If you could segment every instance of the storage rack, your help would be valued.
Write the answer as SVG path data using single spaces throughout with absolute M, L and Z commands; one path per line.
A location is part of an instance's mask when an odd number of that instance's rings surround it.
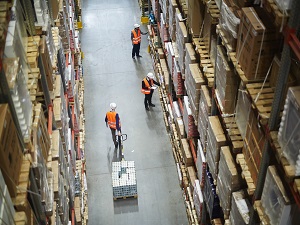
M 22 158 L 9 165 L 16 169 L 8 170 L 1 162 L 1 169 L 11 200 L 11 205 L 4 205 L 3 207 L 12 207 L 16 210 L 7 215 L 9 220 L 8 224 L 76 224 L 88 224 L 87 188 L 84 149 L 84 142 L 85 138 L 83 100 L 84 89 L 79 31 L 81 20 L 81 1 L 53 1 L 35 0 L 33 5 L 28 1 L 9 1 L 1 1 L 0 8 L 1 26 L 6 28 L 2 34 L 0 47 L 1 51 L 0 98 L 1 106 L 8 105 L 7 115 L 11 115 L 11 120 L 7 117 L 12 131 L 16 130 L 16 135 L 8 140 L 5 135 L 1 137 L 2 143 L 12 144 L 8 146 L 0 146 L 9 149 L 14 149 L 19 146 L 18 151 L 12 152 L 10 156 Z M 24 84 L 26 94 L 31 103 L 24 106 L 32 115 L 29 120 L 29 138 L 24 136 L 23 128 L 21 123 L 20 109 L 16 107 L 15 100 L 12 94 L 11 81 L 7 76 L 14 76 L 18 79 L 27 80 Z M 15 71 L 10 70 L 6 67 L 15 68 L 12 62 L 23 63 L 21 67 L 17 66 Z M 6 177 L 13 172 L 16 181 Z M 1 153 L 1 158 L 8 161 L 6 153 Z M 17 25 L 13 27 L 15 20 Z M 16 70 L 17 76 L 13 75 Z M 1 130 L 5 129 L 6 124 Z
M 163 27 L 160 23 L 154 26 L 148 26 L 150 37 L 151 54 L 154 61 L 154 70 L 159 78 L 163 80 L 162 89 L 160 93 L 166 126 L 173 146 L 172 151 L 177 165 L 179 178 L 187 208 L 187 212 L 190 224 L 198 224 L 199 215 L 195 216 L 192 206 L 194 196 L 188 196 L 188 188 L 193 186 L 193 180 L 187 169 L 193 162 L 196 166 L 199 156 L 195 137 L 188 140 L 189 148 L 188 152 L 185 144 L 181 142 L 182 129 L 176 121 L 178 111 L 183 115 L 184 111 L 183 95 L 177 93 L 178 85 L 174 86 L 174 64 L 169 61 L 170 55 L 178 60 L 183 55 L 171 53 L 168 49 L 169 43 L 176 44 L 170 28 L 175 24 L 171 19 L 173 11 L 177 10 L 175 15 L 180 12 L 188 32 L 188 42 L 192 42 L 198 55 L 198 62 L 206 79 L 211 91 L 212 99 L 210 116 L 219 116 L 227 141 L 238 164 L 236 168 L 242 168 L 242 175 L 247 179 L 247 184 L 242 185 L 247 192 L 248 199 L 251 204 L 249 208 L 249 224 L 264 223 L 269 222 L 260 201 L 263 190 L 268 167 L 275 164 L 277 171 L 290 199 L 295 203 L 299 210 L 299 184 L 298 180 L 286 173 L 285 165 L 280 159 L 274 158 L 273 153 L 279 145 L 273 141 L 274 131 L 278 130 L 278 125 L 280 109 L 285 98 L 285 93 L 291 62 L 291 54 L 299 60 L 300 45 L 297 37 L 299 33 L 298 29 L 300 24 L 299 18 L 296 14 L 300 7 L 298 1 L 292 1 L 291 11 L 287 15 L 281 12 L 275 1 L 269 0 L 264 1 L 264 8 L 274 17 L 274 21 L 283 31 L 285 42 L 281 56 L 281 62 L 278 74 L 278 81 L 273 88 L 264 83 L 262 79 L 251 81 L 245 75 L 234 52 L 218 24 L 221 8 L 224 1 L 182 1 L 160 0 L 151 2 L 155 12 L 162 10 L 163 20 L 170 21 L 166 25 L 170 35 L 169 41 L 161 37 Z M 247 159 L 241 154 L 235 155 L 242 152 L 244 140 L 238 126 L 234 123 L 235 117 L 224 113 L 224 109 L 216 95 L 216 67 L 205 45 L 204 23 L 196 29 L 190 17 L 193 12 L 194 4 L 200 4 L 200 11 L 198 6 L 197 13 L 205 11 L 210 15 L 212 23 L 217 23 L 215 31 L 217 44 L 222 45 L 227 53 L 229 59 L 234 66 L 233 70 L 235 75 L 241 80 L 240 88 L 244 89 L 247 97 L 255 108 L 254 112 L 260 117 L 259 128 L 267 138 L 262 149 L 262 155 L 259 167 L 257 182 L 253 181 L 251 174 L 246 163 Z M 266 98 L 266 102 L 271 102 L 270 108 L 265 119 L 262 115 L 266 115 L 265 111 L 255 104 L 256 99 L 251 96 L 252 91 L 256 92 L 259 88 L 268 96 L 274 96 L 274 101 Z M 218 219 L 210 220 L 207 211 L 207 204 L 202 204 L 201 224 L 230 224 L 229 220 Z M 238 1 L 248 5 L 252 7 L 253 1 Z M 155 13 L 156 21 L 160 21 L 160 14 Z M 217 52 L 213 57 L 217 59 Z M 169 11 L 165 12 L 166 5 Z M 282 26 L 288 21 L 288 25 Z M 163 40 L 160 45 L 159 39 Z

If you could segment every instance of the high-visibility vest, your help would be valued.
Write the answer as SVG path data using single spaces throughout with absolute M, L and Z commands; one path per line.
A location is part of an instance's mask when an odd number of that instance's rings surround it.
M 150 94 L 151 92 L 151 86 L 153 86 L 153 81 L 154 80 L 150 79 L 150 85 L 147 79 L 145 77 L 143 80 L 147 89 L 143 89 L 142 87 L 141 92 L 144 94 Z
M 113 111 L 109 111 L 111 112 L 107 112 L 106 116 L 108 121 L 108 124 L 110 128 L 116 129 L 116 115 L 117 113 Z M 121 127 L 121 123 L 119 118 L 119 127 Z
M 138 30 L 137 34 L 135 29 L 132 30 L 133 36 L 132 43 L 135 44 L 139 44 L 141 41 L 141 32 L 138 28 Z

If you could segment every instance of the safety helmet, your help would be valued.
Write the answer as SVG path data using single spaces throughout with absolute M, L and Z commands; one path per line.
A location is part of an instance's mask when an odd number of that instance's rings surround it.
M 153 73 L 149 72 L 147 75 L 148 78 L 153 79 L 154 77 Z
M 134 24 L 134 28 L 139 28 L 141 26 L 138 24 Z
M 115 110 L 117 106 L 116 103 L 110 103 L 110 108 L 113 110 Z

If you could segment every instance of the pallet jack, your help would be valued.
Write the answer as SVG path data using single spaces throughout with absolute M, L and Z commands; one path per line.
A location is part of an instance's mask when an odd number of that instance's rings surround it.
M 117 135 L 116 139 L 118 143 L 118 145 L 115 151 L 119 150 L 120 154 L 120 160 L 116 162 L 112 162 L 112 178 L 113 194 L 113 198 L 114 200 L 131 198 L 132 197 L 137 198 L 137 186 L 136 173 L 135 168 L 134 161 L 125 161 L 123 142 L 128 139 L 127 138 L 127 134 L 120 134 L 122 135 Z

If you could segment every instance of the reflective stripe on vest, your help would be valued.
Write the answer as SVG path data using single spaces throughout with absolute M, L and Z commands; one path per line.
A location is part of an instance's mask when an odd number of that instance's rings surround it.
M 151 88 L 150 90 L 151 86 L 153 86 L 153 81 L 154 80 L 150 79 L 150 85 L 147 79 L 145 77 L 143 80 L 147 89 L 143 89 L 142 87 L 141 92 L 144 94 L 150 94 L 151 92 Z
M 135 44 L 139 44 L 141 41 L 141 32 L 138 28 L 138 32 L 137 34 L 135 28 L 133 31 L 132 29 L 133 36 L 132 43 Z
M 107 115 L 108 124 L 110 128 L 116 129 L 116 114 L 118 113 L 114 112 L 107 112 L 106 117 Z M 120 119 L 119 120 L 119 127 L 121 126 Z

